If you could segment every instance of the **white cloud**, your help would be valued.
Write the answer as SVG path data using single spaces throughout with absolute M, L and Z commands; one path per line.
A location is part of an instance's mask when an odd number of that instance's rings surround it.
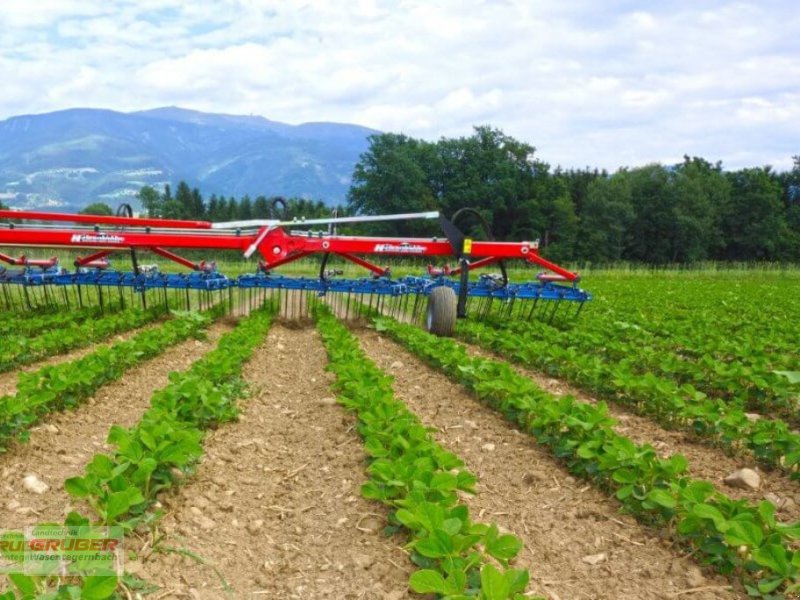
M 359 0 L 349 3 L 313 0 L 304 4 L 274 0 L 42 0 L 6 0 L 0 6 L 0 70 L 4 75 L 0 117 L 80 106 L 135 110 L 168 105 L 228 113 L 257 114 L 291 123 L 325 120 L 352 122 L 430 139 L 470 133 L 473 124 L 490 124 L 538 147 L 539 157 L 554 164 L 611 168 L 696 154 L 732 167 L 770 163 L 786 169 L 800 139 L 800 35 L 800 14 L 791 0 L 693 2 L 673 0 L 647 6 L 628 0 L 609 3 L 512 0 L 486 1 Z

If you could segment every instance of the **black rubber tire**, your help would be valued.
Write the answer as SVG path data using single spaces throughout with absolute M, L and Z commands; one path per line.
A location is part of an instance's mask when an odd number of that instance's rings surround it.
M 435 335 L 442 337 L 452 337 L 455 331 L 457 299 L 455 292 L 452 288 L 445 286 L 437 286 L 432 290 L 428 300 L 428 304 L 426 316 L 426 330 Z

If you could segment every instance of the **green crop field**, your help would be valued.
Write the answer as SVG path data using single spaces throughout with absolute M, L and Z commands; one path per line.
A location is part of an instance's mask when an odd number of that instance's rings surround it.
M 800 270 L 780 267 L 722 269 L 712 265 L 700 270 L 584 269 L 581 285 L 594 296 L 575 319 L 574 310 L 528 319 L 526 308 L 496 306 L 483 317 L 459 321 L 454 338 L 436 338 L 405 318 L 391 318 L 374 305 L 368 318 L 342 318 L 341 303 L 306 295 L 156 297 L 145 308 L 138 294 L 99 296 L 95 289 L 80 298 L 57 289 L 5 289 L 0 324 L 0 527 L 3 533 L 0 598 L 433 598 L 502 600 L 512 598 L 789 598 L 800 590 Z M 117 527 L 125 543 L 119 570 L 86 574 L 86 563 L 73 563 L 70 572 L 23 573 L 19 548 L 24 528 L 46 524 Z M 252 271 L 254 264 L 234 261 L 223 264 L 226 274 Z M 292 274 L 315 276 L 318 264 L 310 261 L 293 266 Z M 394 274 L 418 272 L 419 265 L 398 261 Z M 511 279 L 530 278 L 532 271 L 517 269 Z

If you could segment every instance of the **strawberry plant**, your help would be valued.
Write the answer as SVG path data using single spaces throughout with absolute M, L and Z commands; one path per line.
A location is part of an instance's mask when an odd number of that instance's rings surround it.
M 235 402 L 245 392 L 240 379 L 242 366 L 265 336 L 274 310 L 269 306 L 251 314 L 220 339 L 216 348 L 197 361 L 187 371 L 170 374 L 170 384 L 153 395 L 150 408 L 133 428 L 126 429 L 116 426 L 109 433 L 108 442 L 118 448 L 113 456 L 97 455 L 87 468 L 84 476 L 68 479 L 65 485 L 71 495 L 87 499 L 104 524 L 117 524 L 129 528 L 136 525 L 159 491 L 174 484 L 177 473 L 188 472 L 201 456 L 203 431 L 234 419 L 238 415 Z
M 369 457 L 369 480 L 362 488 L 363 497 L 381 502 L 391 509 L 389 520 L 390 529 L 401 527 L 409 533 L 410 540 L 407 545 L 413 562 L 421 568 L 411 576 L 409 585 L 414 592 L 449 598 L 475 598 L 485 600 L 521 599 L 529 579 L 528 571 L 509 567 L 523 545 L 517 537 L 499 532 L 497 525 L 472 522 L 468 507 L 459 500 L 458 492 L 474 493 L 475 476 L 464 468 L 464 464 L 458 457 L 439 446 L 413 413 L 392 394 L 392 378 L 381 371 L 364 355 L 356 339 L 320 304 L 315 309 L 315 318 L 330 360 L 328 368 L 338 376 L 334 387 L 340 403 L 358 416 L 358 429 Z
M 513 334 L 477 322 L 466 322 L 459 327 L 457 334 L 464 339 L 498 353 L 524 365 L 530 365 L 549 374 L 559 376 L 600 397 L 628 406 L 636 413 L 653 418 L 665 427 L 690 431 L 700 439 L 727 449 L 732 452 L 747 450 L 766 466 L 784 470 L 794 477 L 800 477 L 800 436 L 781 420 L 764 418 L 753 421 L 737 403 L 710 397 L 690 384 L 679 384 L 651 373 L 638 374 L 630 365 L 635 360 L 608 362 L 596 354 L 584 353 L 573 347 L 546 343 L 535 336 L 519 333 Z
M 88 346 L 106 339 L 116 334 L 140 327 L 154 321 L 163 316 L 164 312 L 160 309 L 142 310 L 132 309 L 94 319 L 90 319 L 81 323 L 68 324 L 46 332 L 36 337 L 30 338 L 23 335 L 13 335 L 3 336 L 4 342 L 0 350 L 0 372 L 11 370 L 17 366 L 31 363 L 53 355 Z
M 117 426 L 112 427 L 107 441 L 117 448 L 112 455 L 96 454 L 86 467 L 83 475 L 66 480 L 65 488 L 72 497 L 85 499 L 96 514 L 97 524 L 121 526 L 125 531 L 130 531 L 149 516 L 147 512 L 159 492 L 175 484 L 194 468 L 202 454 L 202 443 L 205 430 L 236 418 L 235 401 L 245 393 L 240 377 L 243 364 L 266 336 L 275 306 L 269 305 L 241 320 L 235 328 L 220 339 L 216 348 L 194 363 L 187 371 L 170 375 L 170 385 L 153 394 L 150 407 L 136 425 L 128 429 Z M 86 598 L 100 600 L 116 595 L 119 580 L 115 574 L 103 577 L 63 578 L 59 577 L 37 578 L 21 576 L 14 582 L 22 598 Z M 66 518 L 66 525 L 89 525 L 92 519 L 73 511 Z M 8 600 L 17 598 L 14 592 L 7 592 Z
M 774 507 L 768 501 L 753 506 L 744 501 L 736 501 L 719 492 L 708 482 L 693 480 L 685 475 L 687 460 L 679 455 L 662 460 L 650 445 L 639 446 L 613 430 L 614 421 L 608 414 L 606 406 L 581 403 L 568 396 L 556 398 L 538 388 L 531 380 L 517 374 L 507 363 L 468 355 L 465 348 L 452 340 L 434 337 L 417 328 L 386 318 L 378 318 L 375 325 L 433 366 L 469 389 L 479 398 L 549 448 L 571 472 L 614 494 L 625 509 L 646 523 L 665 527 L 678 542 L 689 547 L 697 559 L 721 572 L 741 579 L 751 595 L 767 597 L 777 591 L 792 593 L 800 590 L 799 576 L 800 554 L 793 548 L 800 538 L 800 524 L 784 525 L 774 519 Z
M 223 314 L 220 307 L 207 315 L 192 313 L 177 313 L 157 329 L 148 329 L 125 341 L 118 342 L 109 347 L 101 348 L 79 359 L 57 365 L 47 366 L 33 372 L 20 374 L 16 394 L 0 397 L 0 452 L 14 436 L 24 435 L 27 429 L 49 413 L 75 407 L 105 384 L 118 379 L 130 368 L 162 353 L 168 348 L 193 336 L 199 336 L 210 322 L 210 318 Z

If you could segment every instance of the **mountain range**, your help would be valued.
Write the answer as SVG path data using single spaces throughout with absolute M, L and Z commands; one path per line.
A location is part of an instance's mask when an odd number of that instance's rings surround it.
M 324 122 L 290 125 L 261 117 L 205 113 L 174 107 L 166 107 L 130 113 L 99 109 L 72 109 L 43 114 L 12 117 L 0 123 L 0 203 L 17 208 L 65 211 L 75 210 L 94 202 L 104 202 L 114 207 L 123 202 L 135 204 L 137 193 L 144 184 L 159 188 L 184 180 L 192 187 L 198 187 L 206 198 L 212 194 L 240 197 L 244 195 L 286 196 L 320 200 L 331 205 L 344 202 L 354 166 L 369 144 L 367 137 L 380 132 L 358 125 Z

